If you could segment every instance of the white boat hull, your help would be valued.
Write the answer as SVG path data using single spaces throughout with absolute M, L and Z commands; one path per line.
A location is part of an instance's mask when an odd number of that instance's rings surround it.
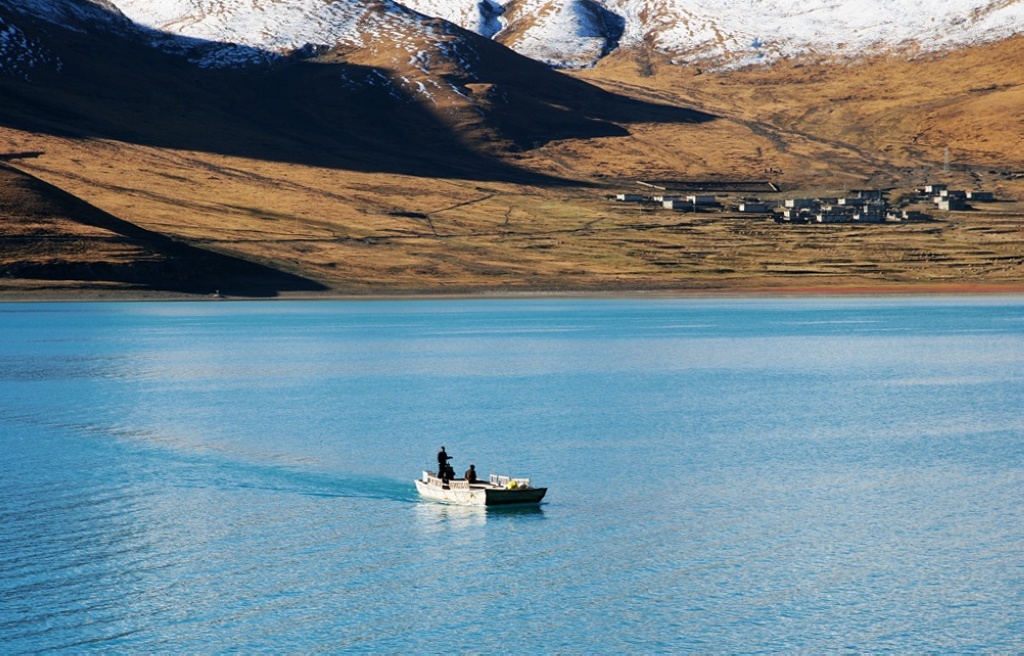
M 519 484 L 512 487 L 485 482 L 469 483 L 462 479 L 451 480 L 446 483 L 432 474 L 425 472 L 424 478 L 415 480 L 416 487 L 422 497 L 436 501 L 462 505 L 487 506 L 522 504 L 535 504 L 540 502 L 547 492 L 547 488 L 537 488 Z

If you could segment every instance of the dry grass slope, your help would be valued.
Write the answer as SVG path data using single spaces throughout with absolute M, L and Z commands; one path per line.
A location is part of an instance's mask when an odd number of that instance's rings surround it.
M 44 194 L 11 169 L 4 169 L 0 189 L 0 290 L 159 289 L 169 258 L 191 272 L 199 261 L 206 276 L 176 287 L 180 292 L 220 289 L 229 293 L 342 294 L 650 291 L 677 292 L 1020 290 L 1024 281 L 1023 204 L 990 203 L 981 211 L 937 215 L 935 222 L 894 225 L 794 226 L 719 214 L 689 215 L 606 201 L 605 194 L 635 189 L 636 179 L 768 178 L 791 192 L 834 194 L 871 185 L 901 190 L 929 181 L 994 190 L 1002 198 L 1024 198 L 1021 99 L 1024 38 L 980 48 L 911 62 L 885 59 L 836 67 L 794 62 L 773 69 L 701 74 L 625 52 L 577 76 L 615 95 L 557 82 L 530 99 L 531 68 L 504 73 L 476 87 L 496 122 L 472 122 L 465 113 L 426 113 L 423 106 L 381 109 L 382 98 L 349 98 L 350 108 L 323 88 L 330 65 L 255 81 L 205 80 L 186 82 L 171 71 L 157 83 L 170 94 L 142 85 L 144 68 L 126 73 L 129 84 L 86 93 L 96 80 L 84 80 L 82 87 L 6 86 L 16 102 L 0 113 L 0 132 L 8 154 L 38 152 L 38 157 L 9 157 L 11 166 L 51 185 Z M 239 259 L 263 265 L 259 289 L 245 289 Z M 57 187 L 82 203 L 43 210 L 40 198 L 52 203 Z M 187 245 L 207 255 L 166 252 L 168 243 Z M 954 154 L 950 172 L 941 171 L 945 146 Z M 505 90 L 506 105 L 493 106 L 494 86 Z M 249 91 L 207 97 L 217 87 Z M 153 104 L 167 100 L 171 111 L 152 114 Z M 533 118 L 550 128 L 530 133 Z M 230 258 L 211 266 L 210 252 Z M 116 269 L 133 275 L 98 274 Z
M 3 226 L 0 242 L 0 290 L 20 293 L 69 288 L 98 291 L 143 290 L 197 294 L 221 293 L 241 296 L 272 296 L 283 290 L 311 292 L 324 290 L 319 284 L 246 261 L 208 252 L 118 219 L 30 175 L 0 164 L 0 222 Z

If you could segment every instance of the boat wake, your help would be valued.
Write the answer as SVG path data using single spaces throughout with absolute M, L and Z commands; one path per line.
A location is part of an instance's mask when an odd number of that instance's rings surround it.
M 203 487 L 210 486 L 220 489 L 258 490 L 268 492 L 327 498 L 352 498 L 375 499 L 413 504 L 419 499 L 415 491 L 406 481 L 384 477 L 316 469 L 311 466 L 243 459 L 235 459 L 222 455 L 186 455 L 169 453 L 164 456 L 178 463 L 186 485 Z
M 239 481 L 239 488 L 253 488 L 327 498 L 366 498 L 411 503 L 418 502 L 418 496 L 413 488 L 405 481 L 385 477 L 300 470 L 280 467 L 272 465 L 257 465 L 247 464 L 240 466 L 240 473 L 248 474 L 245 481 Z
M 91 445 L 101 451 L 105 448 L 115 448 L 118 455 L 107 455 L 125 465 L 127 474 L 136 479 L 149 473 L 158 476 L 165 485 L 189 488 L 250 489 L 331 498 L 367 498 L 410 503 L 419 501 L 414 487 L 406 480 L 348 472 L 332 471 L 315 461 L 292 454 L 238 449 L 230 444 L 205 442 L 199 437 L 107 424 L 103 422 L 87 423 L 59 417 L 42 417 L 27 413 L 18 414 L 0 411 L 0 423 L 26 426 L 64 437 L 87 437 Z

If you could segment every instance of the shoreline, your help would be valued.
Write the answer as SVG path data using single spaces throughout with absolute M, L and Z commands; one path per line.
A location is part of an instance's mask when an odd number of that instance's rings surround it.
M 510 290 L 506 289 L 444 290 L 423 289 L 389 291 L 385 290 L 359 291 L 333 290 L 322 292 L 285 292 L 272 296 L 250 296 L 158 291 L 134 289 L 57 288 L 43 289 L 0 289 L 0 303 L 95 302 L 180 302 L 323 301 L 445 300 L 560 298 L 570 299 L 607 298 L 693 299 L 706 298 L 866 297 L 992 296 L 1024 296 L 1024 282 L 1017 284 L 952 283 L 830 286 L 826 285 L 809 285 L 786 287 L 757 286 L 745 287 L 659 289 L 643 288 L 563 289 Z

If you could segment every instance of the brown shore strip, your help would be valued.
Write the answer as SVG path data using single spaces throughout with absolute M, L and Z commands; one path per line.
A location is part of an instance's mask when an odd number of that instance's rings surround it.
M 578 298 L 638 298 L 683 299 L 714 298 L 726 299 L 755 298 L 876 296 L 883 297 L 912 296 L 1024 296 L 1024 282 L 1016 284 L 941 283 L 910 285 L 858 285 L 683 289 L 631 289 L 625 288 L 594 290 L 563 289 L 513 290 L 412 290 L 349 292 L 335 290 L 322 292 L 286 292 L 274 297 L 259 298 L 161 291 L 140 289 L 99 288 L 92 286 L 86 288 L 0 284 L 0 303 L 67 302 L 241 301 L 245 300 L 268 301 L 281 300 L 334 301 L 379 300 Z

